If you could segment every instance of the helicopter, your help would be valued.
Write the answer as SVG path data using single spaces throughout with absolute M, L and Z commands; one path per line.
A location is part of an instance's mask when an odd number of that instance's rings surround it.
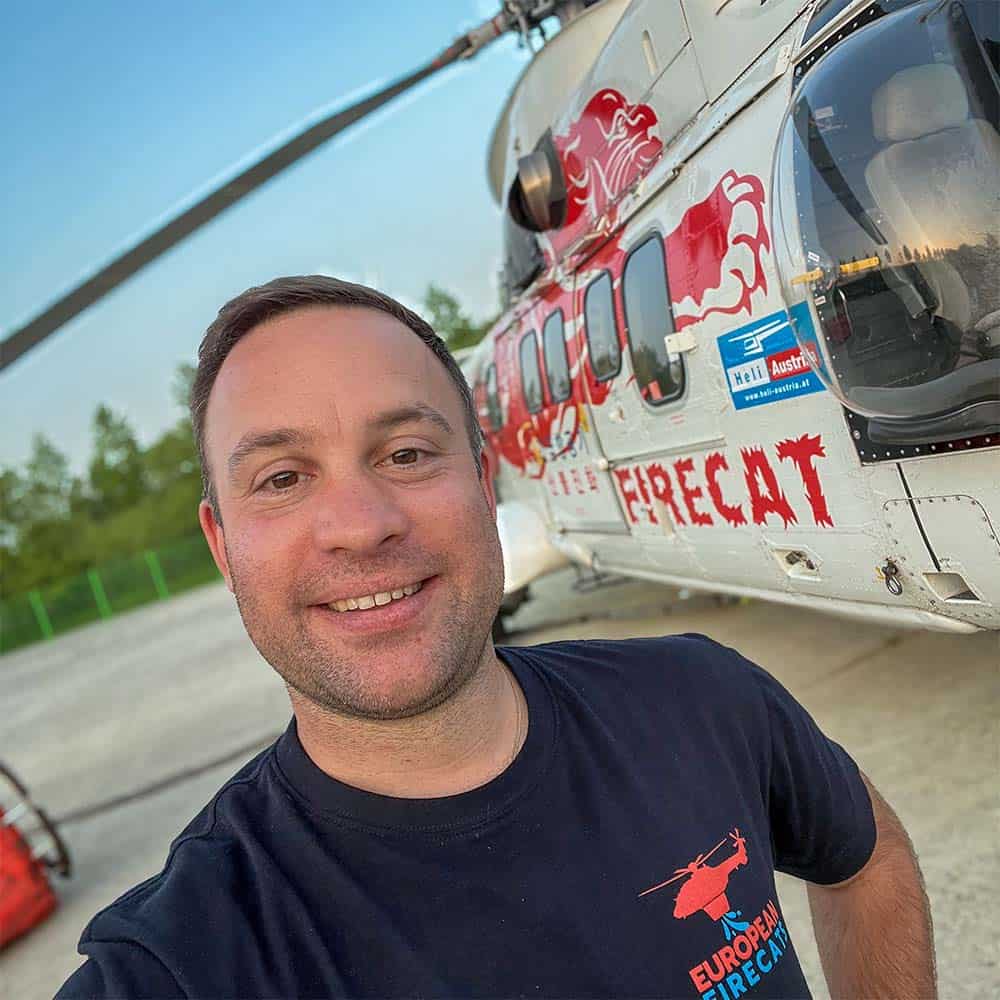
M 426 65 L 348 108 L 318 120 L 149 233 L 0 343 L 2 369 L 158 256 L 320 145 L 423 80 L 513 31 L 536 48 L 498 117 L 487 154 L 487 177 L 503 218 L 503 313 L 480 344 L 462 358 L 496 474 L 507 613 L 525 599 L 534 580 L 563 566 L 792 605 L 889 625 L 967 632 L 1000 629 L 1000 29 L 996 2 L 967 0 L 512 0 Z M 541 35 L 551 17 L 560 31 Z
M 505 271 L 510 307 L 465 365 L 496 463 L 509 592 L 566 561 L 599 571 L 834 612 L 878 623 L 957 631 L 1000 628 L 1000 161 L 997 5 L 953 2 L 615 2 L 611 0 L 575 19 L 528 65 L 497 122 L 487 163 L 494 195 L 505 208 Z
M 639 898 L 660 890 L 681 879 L 686 879 L 675 899 L 674 916 L 679 919 L 684 919 L 702 910 L 714 920 L 718 920 L 731 910 L 726 892 L 731 874 L 739 868 L 747 865 L 746 838 L 740 835 L 737 827 L 728 836 L 735 853 L 716 865 L 707 865 L 708 859 L 727 843 L 725 838 L 707 852 L 699 855 L 687 865 L 675 871 L 672 877 L 639 893 Z

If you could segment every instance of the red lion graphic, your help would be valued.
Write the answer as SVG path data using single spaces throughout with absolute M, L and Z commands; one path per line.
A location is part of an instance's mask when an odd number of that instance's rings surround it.
M 697 322 L 713 313 L 732 314 L 743 312 L 752 315 L 752 295 L 758 291 L 767 292 L 767 283 L 762 264 L 763 253 L 771 250 L 771 241 L 765 224 L 763 183 L 756 175 L 740 175 L 730 169 L 707 197 L 687 210 L 676 229 L 666 237 L 667 262 L 676 330 Z
M 554 143 L 559 154 L 567 187 L 567 213 L 562 229 L 552 237 L 564 247 L 616 203 L 635 181 L 649 170 L 662 153 L 663 143 L 655 133 L 658 118 L 647 104 L 632 104 L 617 90 L 604 88 L 593 95 L 565 135 L 554 136 Z

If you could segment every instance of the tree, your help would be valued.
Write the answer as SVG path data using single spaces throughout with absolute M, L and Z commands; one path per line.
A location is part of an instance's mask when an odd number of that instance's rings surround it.
M 148 448 L 144 452 L 142 457 L 146 476 L 146 486 L 151 493 L 169 488 L 177 480 L 187 477 L 200 478 L 197 456 L 189 420 L 183 418 L 172 428 L 167 430 Z
M 68 460 L 43 434 L 36 434 L 33 438 L 31 455 L 25 469 L 24 488 L 20 506 L 20 519 L 22 523 L 53 520 L 65 517 L 68 513 L 72 484 Z
M 179 365 L 171 392 L 185 414 L 146 449 L 141 448 L 127 419 L 105 405 L 99 406 L 93 416 L 93 450 L 86 477 L 73 477 L 66 457 L 41 434 L 34 438 L 30 458 L 22 469 L 0 469 L 0 584 L 4 595 L 17 594 L 69 578 L 113 558 L 130 555 L 197 532 L 197 507 L 201 492 L 200 471 L 187 408 L 187 398 L 195 369 L 191 364 Z
M 171 395 L 175 403 L 187 414 L 191 392 L 197 370 L 196 366 L 188 362 L 179 362 L 171 386 Z
M 180 479 L 191 479 L 200 482 L 199 462 L 188 407 L 191 390 L 196 373 L 196 366 L 186 362 L 180 362 L 176 370 L 171 385 L 171 394 L 176 405 L 183 410 L 183 416 L 174 426 L 163 433 L 142 455 L 147 477 L 147 486 L 151 492 L 163 491 Z
M 108 407 L 102 404 L 97 409 L 93 418 L 94 454 L 89 467 L 89 487 L 95 520 L 101 520 L 136 504 L 143 496 L 146 485 L 142 453 L 134 434 L 125 417 L 117 415 Z
M 11 589 L 12 579 L 18 578 L 20 567 L 17 561 L 17 552 L 20 523 L 23 517 L 23 498 L 25 490 L 24 480 L 15 469 L 3 468 L 0 472 L 0 589 L 5 592 Z
M 3 468 L 0 472 L 0 541 L 8 538 L 16 532 L 17 525 L 21 517 L 22 498 L 24 493 L 24 481 L 15 469 Z
M 31 454 L 22 474 L 12 470 L 4 470 L 0 477 L 0 502 L 3 506 L 0 524 L 0 542 L 3 560 L 3 589 L 5 593 L 19 592 L 66 573 L 73 561 L 73 551 L 76 538 L 71 517 L 71 500 L 75 487 L 67 459 L 43 434 L 33 437 Z
M 477 324 L 463 311 L 457 299 L 447 291 L 432 283 L 428 288 L 423 301 L 428 321 L 452 351 L 475 345 L 481 340 L 494 322 L 494 317 Z

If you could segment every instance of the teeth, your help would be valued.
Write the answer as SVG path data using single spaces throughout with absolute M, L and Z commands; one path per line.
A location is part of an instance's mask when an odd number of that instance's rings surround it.
M 339 600 L 331 603 L 329 607 L 339 612 L 358 610 L 367 610 L 377 606 L 384 606 L 395 600 L 399 600 L 412 595 L 421 589 L 422 583 L 415 583 L 401 588 L 364 596 Z

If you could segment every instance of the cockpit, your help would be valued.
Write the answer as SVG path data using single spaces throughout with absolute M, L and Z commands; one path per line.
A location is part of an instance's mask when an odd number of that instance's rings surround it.
M 971 0 L 927 0 L 883 13 L 839 41 L 802 76 L 783 125 L 775 163 L 775 225 L 779 267 L 787 304 L 809 303 L 792 322 L 798 339 L 815 369 L 848 409 L 869 418 L 870 438 L 888 442 L 944 441 L 959 435 L 990 433 L 1000 428 L 1000 87 L 998 83 L 998 4 Z

